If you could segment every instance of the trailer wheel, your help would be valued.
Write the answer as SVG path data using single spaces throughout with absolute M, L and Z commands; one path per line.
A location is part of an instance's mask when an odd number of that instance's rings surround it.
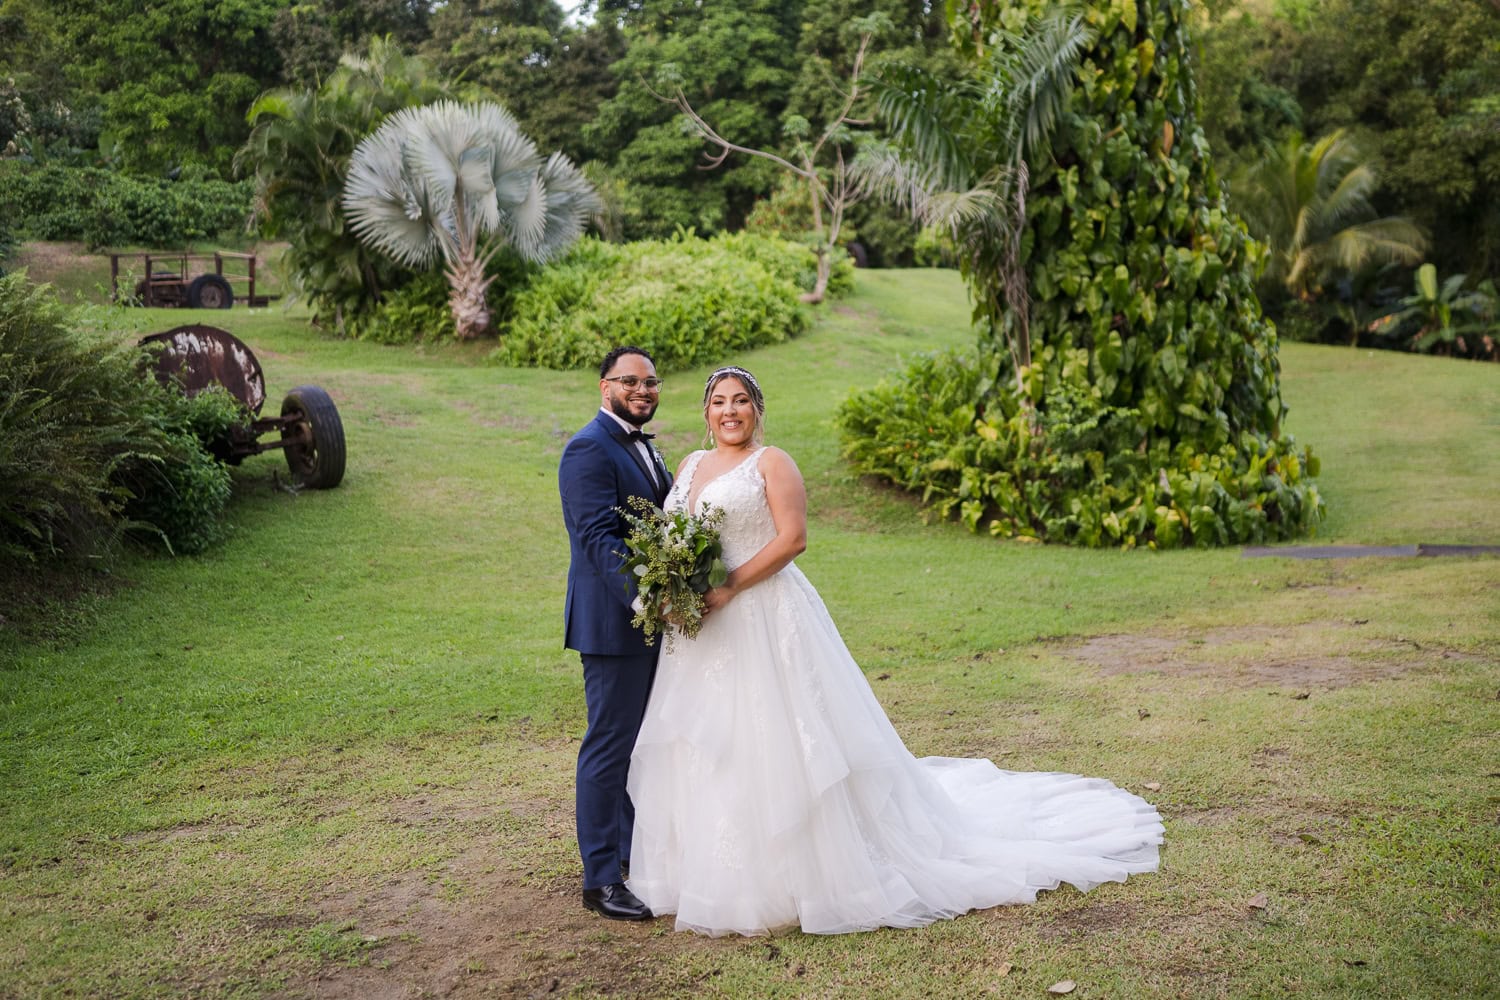
M 302 385 L 291 390 L 283 401 L 281 415 L 288 420 L 281 430 L 288 465 L 294 480 L 305 487 L 321 489 L 333 488 L 341 482 L 345 468 L 345 441 L 341 420 L 333 401 L 322 388 L 312 385 Z
M 229 309 L 233 303 L 233 292 L 227 280 L 218 274 L 203 274 L 193 280 L 188 289 L 188 302 L 191 307 L 203 309 Z

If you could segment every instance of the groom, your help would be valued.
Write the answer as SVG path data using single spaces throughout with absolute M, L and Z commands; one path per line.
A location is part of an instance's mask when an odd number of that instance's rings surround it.
M 634 496 L 662 505 L 672 480 L 660 456 L 641 430 L 657 410 L 660 386 L 651 356 L 643 349 L 623 345 L 607 353 L 600 366 L 601 411 L 564 448 L 559 469 L 559 487 L 571 551 L 565 612 L 565 647 L 581 653 L 589 725 L 579 750 L 576 777 L 576 834 L 584 866 L 583 901 L 585 907 L 611 919 L 646 920 L 653 914 L 624 884 L 635 814 L 626 792 L 627 771 L 635 739 L 641 725 L 657 661 L 657 652 L 631 624 L 635 585 L 620 569 L 628 527 L 620 512 Z

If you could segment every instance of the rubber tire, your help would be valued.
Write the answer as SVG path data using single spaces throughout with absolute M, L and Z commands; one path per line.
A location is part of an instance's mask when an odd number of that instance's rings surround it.
M 187 295 L 189 304 L 192 308 L 207 309 L 228 309 L 232 307 L 234 299 L 232 288 L 227 280 L 218 274 L 203 274 L 193 280 L 189 286 Z
M 319 489 L 334 488 L 341 482 L 345 469 L 345 439 L 341 420 L 330 396 L 317 385 L 303 385 L 290 390 L 283 402 L 280 415 L 287 417 L 300 414 L 302 423 L 309 425 L 312 439 L 311 447 L 302 444 L 290 445 L 284 449 L 291 474 L 294 480 L 304 487 Z M 283 440 L 299 436 L 298 431 L 289 426 L 282 431 Z

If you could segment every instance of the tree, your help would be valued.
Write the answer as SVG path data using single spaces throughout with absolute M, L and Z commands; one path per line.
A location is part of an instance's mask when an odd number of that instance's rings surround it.
M 1019 391 L 1032 361 L 1029 296 L 1021 249 L 1029 184 L 1028 162 L 1045 158 L 1080 58 L 1094 36 L 1079 13 L 1063 10 L 1042 19 L 1026 34 L 1005 34 L 1003 44 L 988 46 L 972 79 L 951 82 L 914 67 L 893 67 L 876 86 L 882 119 L 890 125 L 897 147 L 876 151 L 861 160 L 859 172 L 890 198 L 906 203 L 921 224 L 946 229 L 959 249 L 960 268 L 975 303 L 975 319 L 984 325 L 987 342 L 1006 345 Z
M 578 163 L 594 154 L 583 130 L 594 118 L 600 105 L 615 93 L 617 82 L 609 67 L 625 53 L 624 37 L 612 19 L 585 25 L 570 25 L 556 0 L 454 0 L 437 11 L 432 20 L 432 36 L 420 51 L 435 67 L 487 93 L 515 116 L 522 130 L 542 147 L 559 149 Z
M 1026 139 L 1028 192 L 1014 261 L 1026 274 L 1027 296 L 994 295 L 971 276 L 980 341 L 976 359 L 925 359 L 913 364 L 905 379 L 853 396 L 841 413 L 846 452 L 857 468 L 919 491 L 943 513 L 954 512 L 973 530 L 1090 545 L 1212 545 L 1302 535 L 1315 527 L 1324 507 L 1313 482 L 1318 463 L 1283 432 L 1276 334 L 1262 317 L 1251 285 L 1260 252 L 1228 210 L 1199 125 L 1189 36 L 1191 0 L 1093 1 L 1083 16 L 1094 34 L 1056 116 L 1031 116 L 1037 126 L 1056 120 L 1050 147 Z M 976 0 L 954 7 L 958 39 L 979 68 L 1007 64 L 993 49 L 1024 51 L 1027 23 L 1052 6 L 1043 0 Z M 919 130 L 937 145 L 925 161 L 987 163 L 973 133 L 935 128 Z M 1030 359 L 995 342 L 996 330 L 1014 335 L 1027 301 Z M 990 195 L 976 211 L 993 213 L 1007 202 Z
M 852 139 L 851 128 L 869 123 L 852 115 L 863 96 L 862 69 L 877 31 L 891 28 L 890 19 L 878 14 L 858 20 L 853 26 L 859 33 L 859 42 L 852 58 L 847 90 L 840 92 L 840 101 L 816 134 L 810 122 L 798 114 L 788 117 L 783 130 L 793 142 L 789 159 L 765 149 L 741 145 L 724 138 L 696 110 L 682 88 L 681 70 L 672 63 L 659 67 L 658 76 L 669 92 L 657 97 L 674 105 L 700 138 L 718 151 L 707 158 L 709 167 L 720 167 L 733 152 L 763 158 L 789 172 L 805 184 L 817 270 L 813 289 L 802 297 L 806 302 L 823 302 L 847 207 L 861 200 L 867 192 L 852 172 L 845 156 L 845 147 Z
M 283 6 L 272 21 L 271 34 L 282 63 L 282 78 L 289 85 L 305 88 L 316 88 L 319 82 L 335 71 L 342 53 L 364 47 L 371 39 L 382 38 L 392 41 L 408 50 L 415 50 L 426 41 L 431 17 L 430 4 L 423 0 L 305 0 Z
M 1316 5 L 1294 47 L 1278 54 L 1279 83 L 1297 95 L 1310 135 L 1346 128 L 1380 166 L 1379 186 L 1370 197 L 1379 215 L 1406 214 L 1437 238 L 1430 255 L 1440 272 L 1500 279 L 1500 106 L 1485 101 L 1500 93 L 1500 4 L 1460 0 L 1432 0 L 1418 5 L 1401 0 L 1328 0 Z
M 464 105 L 449 100 L 397 112 L 354 150 L 342 203 L 355 232 L 365 242 L 409 267 L 426 267 L 438 258 L 444 262 L 457 334 L 461 338 L 475 337 L 491 328 L 485 293 L 491 281 L 485 267 L 501 246 L 512 246 L 525 259 L 545 262 L 575 242 L 598 203 L 591 187 L 563 154 L 555 153 L 544 161 L 507 111 L 492 103 Z
M 679 67 L 682 89 L 705 119 L 746 146 L 771 150 L 778 147 L 779 126 L 797 71 L 796 53 L 802 4 L 796 0 L 748 0 L 742 3 L 685 4 L 675 0 L 643 0 L 601 9 L 600 16 L 618 7 L 628 49 L 611 68 L 620 85 L 582 134 L 615 180 L 625 237 L 667 237 L 680 228 L 706 233 L 738 228 L 760 198 L 774 187 L 777 168 L 755 157 L 710 172 L 698 168 L 701 139 L 684 125 L 673 109 L 656 99 L 646 85 L 665 63 Z
M 1261 281 L 1304 303 L 1320 296 L 1326 283 L 1375 264 L 1393 262 L 1411 265 L 1420 262 L 1428 240 L 1418 227 L 1405 217 L 1377 218 L 1369 199 L 1377 184 L 1376 172 L 1347 134 L 1340 129 L 1310 144 L 1296 133 L 1266 155 L 1234 184 L 1236 199 L 1253 235 L 1267 246 L 1269 257 Z
M 408 275 L 383 257 L 367 250 L 347 229 L 340 204 L 349 160 L 358 142 L 395 111 L 453 95 L 453 88 L 418 59 L 407 56 L 390 40 L 374 38 L 363 56 L 347 53 L 329 79 L 314 89 L 282 88 L 263 93 L 246 115 L 253 130 L 234 160 L 237 171 L 252 173 L 255 181 L 254 220 L 261 234 L 290 242 L 284 260 L 294 286 L 314 307 L 316 318 L 326 318 L 341 330 L 346 314 L 374 306 L 384 291 L 402 283 Z
M 234 150 L 244 141 L 247 129 L 242 112 L 260 92 L 280 81 L 281 64 L 269 30 L 283 0 L 166 0 L 144 5 L 128 0 L 56 0 L 57 22 L 63 27 L 74 61 L 68 72 L 100 97 L 103 113 L 103 140 L 115 144 L 121 163 L 130 171 L 157 173 L 194 165 L 216 173 L 228 170 Z

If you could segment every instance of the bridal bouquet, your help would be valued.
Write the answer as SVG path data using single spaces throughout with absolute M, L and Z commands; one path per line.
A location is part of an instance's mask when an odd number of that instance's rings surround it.
M 622 572 L 635 576 L 641 607 L 631 624 L 643 630 L 647 643 L 653 643 L 657 634 L 665 631 L 669 651 L 676 631 L 695 639 L 701 627 L 704 608 L 702 595 L 710 589 L 723 584 L 727 577 L 718 529 L 723 519 L 723 510 L 704 506 L 696 517 L 684 511 L 667 514 L 641 498 L 631 498 L 630 505 L 635 511 L 620 510 L 631 526 Z

